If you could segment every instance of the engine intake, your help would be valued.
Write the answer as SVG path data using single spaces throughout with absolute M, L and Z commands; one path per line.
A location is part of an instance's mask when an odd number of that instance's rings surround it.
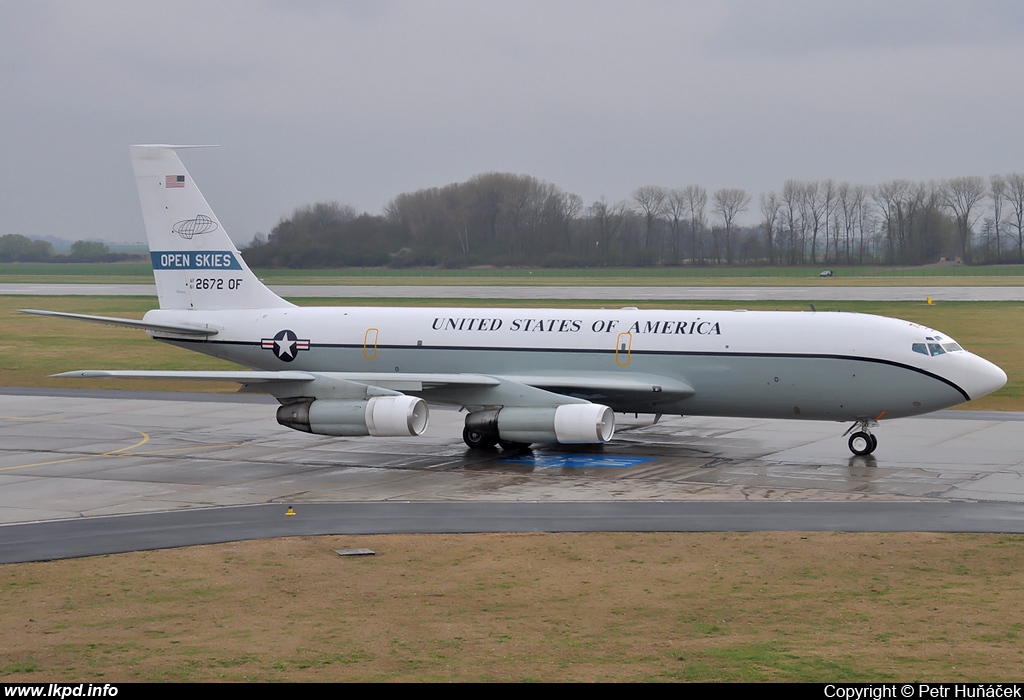
M 363 400 L 305 399 L 283 405 L 277 410 L 277 419 L 280 424 L 293 429 L 314 434 L 336 436 L 367 436 L 396 437 L 421 435 L 428 425 L 429 411 L 426 402 L 420 398 L 403 395 L 374 397 Z

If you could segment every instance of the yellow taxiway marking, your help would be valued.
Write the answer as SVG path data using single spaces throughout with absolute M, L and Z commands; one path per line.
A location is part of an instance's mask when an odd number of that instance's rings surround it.
M 131 445 L 95 455 L 84 455 L 53 460 L 5 467 L 0 468 L 0 471 L 5 471 L 77 461 L 99 457 L 126 456 L 126 452 L 142 446 L 150 440 L 150 435 L 142 431 L 124 426 L 108 424 L 99 424 L 100 426 L 133 432 L 141 436 L 140 440 Z M 39 420 L 34 418 L 25 418 L 9 416 L 4 416 L 5 420 Z M 50 421 L 61 422 L 61 419 L 50 419 Z
M 140 431 L 136 431 L 143 435 L 143 439 L 131 446 L 103 453 L 92 455 L 84 455 L 48 461 L 5 467 L 0 467 L 0 472 L 4 471 L 63 463 L 68 462 L 105 457 L 140 456 L 155 456 L 172 452 L 182 452 L 200 450 L 207 450 L 236 447 L 240 445 L 233 443 L 228 443 L 212 445 L 200 445 L 177 448 L 170 448 L 128 453 L 126 451 L 141 446 L 149 440 L 150 436 Z
M 185 447 L 173 448 L 164 448 L 153 450 L 132 453 L 131 456 L 158 455 L 173 452 L 182 452 L 200 450 L 208 450 L 222 448 L 238 447 L 243 443 L 223 443 L 225 444 L 203 445 L 197 445 Z M 128 456 L 126 455 L 114 455 L 117 456 Z
M 236 447 L 243 443 L 229 443 L 210 445 L 198 445 L 176 448 L 165 448 L 141 452 L 129 452 L 147 443 L 150 439 L 150 435 L 142 431 L 125 426 L 109 424 L 97 424 L 100 426 L 137 433 L 142 438 L 132 445 L 98 454 L 77 456 L 5 467 L 0 467 L 0 472 L 42 466 L 106 457 L 157 455 L 164 453 Z M 72 422 L 65 419 L 54 418 L 45 419 L 10 416 L 1 416 L 2 420 L 44 422 Z
M 16 465 L 12 467 L 0 467 L 0 472 L 8 472 L 15 469 L 27 469 L 31 467 L 44 467 L 48 465 L 57 465 L 69 462 L 78 462 L 82 460 L 93 460 L 97 457 L 110 456 L 125 456 L 124 452 L 140 447 L 150 440 L 150 434 L 124 426 L 114 426 L 107 423 L 101 423 L 100 426 L 117 430 L 125 430 L 143 436 L 137 442 L 133 444 L 97 454 L 83 454 L 72 457 L 64 457 L 60 460 L 51 460 L 47 462 L 35 462 L 30 465 Z M 34 421 L 39 422 L 39 418 L 21 418 L 16 415 L 4 415 L 3 419 L 7 421 Z M 43 419 L 47 422 L 61 422 L 61 419 Z

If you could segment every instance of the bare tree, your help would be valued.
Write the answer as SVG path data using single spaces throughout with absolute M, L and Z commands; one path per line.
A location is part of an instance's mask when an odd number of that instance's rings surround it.
M 804 262 L 804 219 L 802 215 L 803 186 L 796 180 L 787 180 L 784 184 L 781 196 L 781 208 L 783 225 L 788 232 L 786 243 L 788 251 L 788 262 L 791 264 Z
M 603 197 L 591 205 L 588 210 L 590 221 L 593 228 L 591 238 L 595 241 L 598 263 L 605 266 L 609 259 L 613 242 L 622 224 L 627 208 L 623 202 L 613 206 L 608 205 Z
M 733 232 L 735 219 L 739 214 L 747 209 L 751 198 L 745 190 L 739 189 L 720 189 L 713 194 L 713 206 L 723 223 L 726 248 L 726 260 L 730 265 L 733 261 Z
M 945 254 L 948 242 L 946 233 L 948 228 L 946 224 L 949 220 L 941 213 L 941 200 L 939 188 L 934 181 L 919 184 L 917 223 L 918 232 L 916 242 L 919 251 L 918 262 L 933 261 Z
M 667 218 L 669 227 L 671 248 L 671 261 L 673 265 L 678 264 L 680 240 L 684 218 L 687 213 L 687 206 L 684 191 L 680 189 L 674 189 L 668 192 L 664 208 L 664 212 Z
M 896 180 L 877 186 L 872 195 L 882 222 L 882 232 L 886 242 L 888 263 L 917 264 L 934 259 L 943 252 L 945 245 L 942 218 L 939 214 L 941 199 L 938 189 L 934 183 L 913 182 L 905 180 Z
M 903 255 L 905 248 L 905 236 L 906 232 L 905 215 L 905 204 L 910 188 L 910 182 L 906 180 L 896 180 L 879 185 L 875 190 L 872 195 L 882 219 L 888 252 L 887 261 L 891 264 L 898 262 L 905 262 Z
M 986 189 L 984 179 L 979 176 L 967 176 L 944 181 L 941 188 L 941 196 L 943 203 L 953 214 L 956 221 L 961 260 L 966 263 L 970 262 L 971 242 L 973 227 L 980 215 L 977 206 L 985 196 Z
M 859 197 L 857 210 L 858 254 L 858 261 L 862 264 L 868 259 L 877 260 L 877 246 L 872 247 L 871 242 L 876 235 L 878 221 L 873 215 L 871 209 L 866 203 L 873 188 L 858 186 L 855 190 Z
M 859 219 L 859 209 L 863 204 L 866 191 L 863 187 L 854 187 L 844 181 L 839 185 L 838 192 L 839 208 L 843 232 L 844 250 L 844 259 L 847 264 L 851 264 L 851 242 L 856 241 L 856 232 Z M 838 242 L 837 244 L 837 260 L 838 258 Z
M 823 212 L 823 217 L 825 229 L 824 234 L 826 245 L 824 261 L 827 265 L 830 256 L 830 224 L 833 231 L 838 229 L 832 220 L 836 205 L 837 194 L 835 181 L 829 179 L 822 183 L 820 190 Z M 838 260 L 838 235 L 835 236 L 836 259 Z
M 1006 199 L 1011 208 L 1011 218 L 1009 223 L 1013 230 L 1011 235 L 1017 243 L 1018 251 L 1018 262 L 1024 263 L 1024 174 L 1018 173 L 1013 173 L 1006 177 Z
M 707 199 L 706 189 L 696 185 L 689 185 L 682 192 L 689 218 L 691 241 L 691 253 L 690 257 L 691 263 L 703 262 L 704 258 L 703 245 L 703 234 L 707 225 L 706 211 Z
M 581 196 L 571 193 L 562 193 L 560 211 L 561 219 L 560 234 L 563 238 L 562 245 L 563 249 L 567 251 L 571 249 L 571 241 L 574 225 L 583 209 L 583 200 Z
M 667 193 L 665 189 L 661 187 L 648 185 L 638 188 L 633 194 L 633 198 L 637 203 L 640 209 L 640 213 L 644 216 L 645 226 L 644 251 L 650 256 L 655 245 L 655 241 L 657 224 L 663 214 Z
M 811 263 L 815 264 L 817 260 L 817 249 L 818 235 L 823 222 L 824 212 L 824 200 L 821 193 L 821 186 L 816 182 L 805 183 L 801 200 L 804 221 L 811 231 Z
M 996 228 L 994 219 L 990 216 L 985 216 L 981 221 L 980 233 L 981 249 L 984 260 L 992 260 L 993 250 L 995 246 Z
M 760 194 L 760 208 L 764 221 L 764 230 L 766 240 L 768 265 L 774 264 L 774 254 L 775 232 L 776 222 L 779 217 L 781 204 L 780 204 L 777 194 L 773 190 L 768 195 Z
M 1007 193 L 1007 183 L 1005 178 L 1000 175 L 992 175 L 990 178 L 990 187 L 989 192 L 992 202 L 994 234 L 996 249 L 996 262 L 1000 262 L 1002 257 L 1001 246 L 1002 205 Z

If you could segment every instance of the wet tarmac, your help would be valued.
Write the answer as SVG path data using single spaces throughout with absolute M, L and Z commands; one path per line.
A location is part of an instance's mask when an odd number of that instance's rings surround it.
M 1024 502 L 1024 414 L 948 411 L 924 417 L 882 422 L 876 455 L 852 457 L 842 436 L 847 426 L 836 423 L 700 417 L 663 419 L 653 426 L 649 417 L 616 416 L 619 426 L 613 442 L 599 447 L 542 445 L 527 453 L 469 450 L 461 440 L 462 413 L 433 407 L 428 433 L 418 438 L 332 438 L 294 432 L 275 423 L 275 404 L 263 397 L 68 391 L 63 396 L 0 394 L 0 523 L 8 523 L 243 504 L 303 502 L 408 501 L 796 500 L 925 499 Z
M 835 529 L 1024 532 L 1024 414 L 953 411 L 887 422 L 876 431 L 880 444 L 875 456 L 851 457 L 842 434 L 846 426 L 834 423 L 720 418 L 671 418 L 652 426 L 650 418 L 619 415 L 615 440 L 601 447 L 547 445 L 522 453 L 470 450 L 461 441 L 462 413 L 433 407 L 427 434 L 418 438 L 335 438 L 306 435 L 279 426 L 274 419 L 276 404 L 264 396 L 0 389 L 0 562 L 78 556 L 270 536 L 335 532 L 471 532 L 504 531 Z M 288 505 L 303 514 L 298 520 L 282 518 Z

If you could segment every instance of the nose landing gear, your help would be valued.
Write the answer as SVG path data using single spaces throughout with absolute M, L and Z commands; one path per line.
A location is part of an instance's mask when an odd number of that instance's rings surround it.
M 863 420 L 857 422 L 847 430 L 844 436 L 849 435 L 849 448 L 853 454 L 860 456 L 872 454 L 877 447 L 878 442 L 876 437 L 870 432 L 872 428 L 879 426 L 876 420 Z

